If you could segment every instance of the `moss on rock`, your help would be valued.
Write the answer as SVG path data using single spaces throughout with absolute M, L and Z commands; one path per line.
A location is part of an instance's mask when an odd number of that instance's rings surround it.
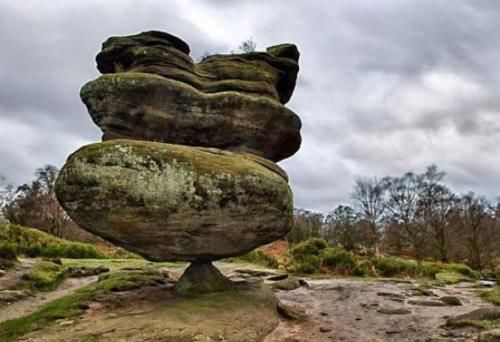
M 289 231 L 292 221 L 292 195 L 286 179 L 286 175 L 275 163 L 249 154 L 238 154 L 210 148 L 198 148 L 150 142 L 123 140 L 113 140 L 103 143 L 88 145 L 71 155 L 61 172 L 56 184 L 56 192 L 60 202 L 74 220 L 88 230 L 135 253 L 155 261 L 174 261 L 178 260 L 204 262 L 243 254 L 262 244 L 268 243 L 284 235 Z
M 300 130 L 301 122 L 297 115 L 277 102 L 265 97 L 249 96 L 248 94 L 234 91 L 217 92 L 210 94 L 203 93 L 185 83 L 146 73 L 127 72 L 102 76 L 86 84 L 81 91 L 81 96 L 95 122 L 104 132 L 103 139 L 122 138 L 156 141 L 193 146 L 213 147 L 240 152 L 249 152 L 274 161 L 279 161 L 292 155 L 299 149 L 301 142 Z

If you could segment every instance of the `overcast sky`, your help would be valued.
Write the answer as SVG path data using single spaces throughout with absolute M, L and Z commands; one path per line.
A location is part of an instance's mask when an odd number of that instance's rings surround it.
M 28 181 L 37 167 L 50 163 L 60 167 L 69 153 L 83 145 L 100 140 L 101 132 L 93 123 L 79 97 L 79 89 L 86 82 L 98 76 L 94 60 L 102 42 L 109 36 L 132 34 L 151 29 L 166 31 L 179 36 L 190 45 L 193 58 L 208 52 L 228 52 L 236 49 L 242 40 L 251 37 L 257 42 L 257 49 L 284 42 L 296 43 L 301 53 L 299 79 L 295 92 L 288 106 L 303 119 L 302 150 L 281 164 L 289 173 L 295 196 L 295 206 L 326 212 L 341 203 L 349 203 L 349 194 L 356 176 L 399 175 L 408 170 L 422 172 L 427 165 L 434 163 L 447 172 L 447 183 L 457 192 L 475 191 L 495 199 L 500 192 L 500 0 L 284 0 L 280 1 L 238 0 L 118 1 L 104 0 L 58 1 L 0 0 L 0 172 L 15 184 Z

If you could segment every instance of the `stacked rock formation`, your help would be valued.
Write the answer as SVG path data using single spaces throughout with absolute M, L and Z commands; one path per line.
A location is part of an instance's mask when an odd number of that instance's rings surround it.
M 227 287 L 229 283 L 210 263 L 215 260 L 243 254 L 283 236 L 289 231 L 292 220 L 292 196 L 286 173 L 274 163 L 295 154 L 300 145 L 300 118 L 283 105 L 291 98 L 297 76 L 299 53 L 295 45 L 285 44 L 271 47 L 265 52 L 209 56 L 197 65 L 190 59 L 188 45 L 179 38 L 163 32 L 151 31 L 131 36 L 110 38 L 103 43 L 102 51 L 97 55 L 97 68 L 105 74 L 83 86 L 81 96 L 93 120 L 103 131 L 103 142 L 85 146 L 71 155 L 62 169 L 56 184 L 57 197 L 70 216 L 82 227 L 122 247 L 153 261 L 188 261 L 192 263 L 179 282 L 179 290 L 212 291 Z

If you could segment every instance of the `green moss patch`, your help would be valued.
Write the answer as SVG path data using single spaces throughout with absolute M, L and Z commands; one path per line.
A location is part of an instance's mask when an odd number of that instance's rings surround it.
M 491 290 L 486 290 L 481 292 L 480 295 L 482 298 L 496 305 L 500 305 L 500 286 L 497 286 L 497 287 Z
M 36 263 L 33 266 L 29 271 L 22 276 L 22 280 L 14 288 L 32 291 L 49 291 L 54 289 L 66 276 L 66 269 L 59 265 L 50 261 L 41 260 Z

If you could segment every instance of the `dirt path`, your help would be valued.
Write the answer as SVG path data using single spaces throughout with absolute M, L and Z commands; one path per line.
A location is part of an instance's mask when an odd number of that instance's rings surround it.
M 78 278 L 69 278 L 63 281 L 61 285 L 55 290 L 50 292 L 37 294 L 35 297 L 26 297 L 6 306 L 0 307 L 0 323 L 4 321 L 21 317 L 36 311 L 46 304 L 52 301 L 72 293 L 76 290 L 93 282 L 97 281 L 98 277 L 96 276 L 90 276 L 92 277 Z
M 481 300 L 468 285 L 460 284 L 430 289 L 437 296 L 415 296 L 416 282 L 406 283 L 391 281 L 375 281 L 340 279 L 330 279 L 328 280 L 311 280 L 309 288 L 302 287 L 295 290 L 278 292 L 277 295 L 282 302 L 299 306 L 305 309 L 309 317 L 305 322 L 282 321 L 276 330 L 266 338 L 264 342 L 333 341 L 365 342 L 372 341 L 434 341 L 469 341 L 473 340 L 473 333 L 463 332 L 457 336 L 451 336 L 442 326 L 448 317 L 468 312 L 481 307 L 491 307 L 494 306 Z M 413 300 L 437 301 L 438 296 L 457 296 L 462 302 L 464 306 L 425 306 L 408 303 Z M 393 309 L 397 309 L 400 313 L 396 315 Z

